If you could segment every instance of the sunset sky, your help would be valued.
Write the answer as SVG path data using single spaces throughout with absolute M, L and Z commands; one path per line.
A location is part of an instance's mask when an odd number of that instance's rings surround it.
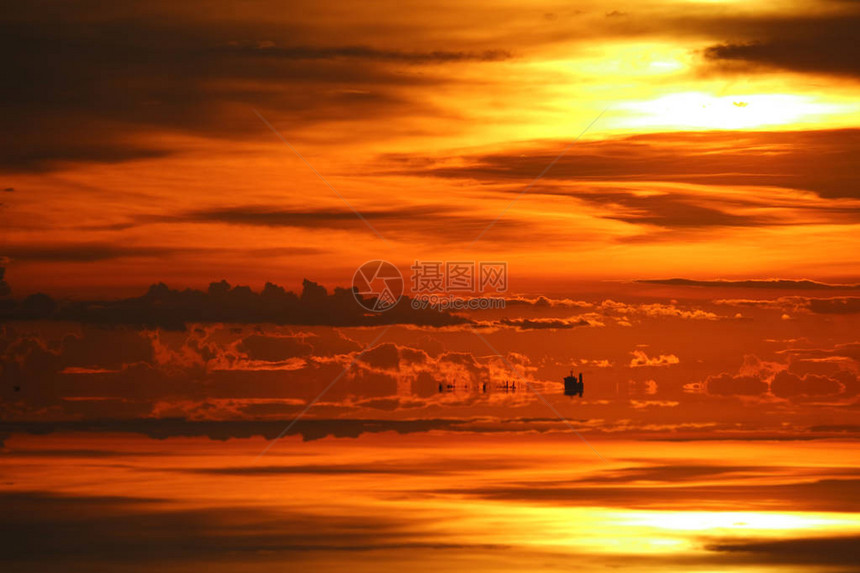
M 602 3 L 428 3 L 246 2 L 240 3 L 156 2 L 20 3 L 7 9 L 2 36 L 7 51 L 3 156 L 3 226 L 3 246 L 17 293 L 41 290 L 76 295 L 130 293 L 153 282 L 203 286 L 215 278 L 259 286 L 268 280 L 295 287 L 304 278 L 339 285 L 367 258 L 384 258 L 403 265 L 416 258 L 504 256 L 516 270 L 517 290 L 535 291 L 548 281 L 576 278 L 729 277 L 843 278 L 857 276 L 857 235 L 858 64 L 854 48 L 860 12 L 855 2 L 640 2 L 627 6 Z M 381 240 L 255 115 L 255 109 L 380 232 Z M 521 193 L 561 151 L 581 137 L 540 181 Z M 516 197 L 518 202 L 478 242 L 471 242 Z
M 30 1 L 7 6 L 0 19 L 4 88 L 0 93 L 0 509 L 0 562 L 19 571 L 266 571 L 292 564 L 298 570 L 554 571 L 616 567 L 632 571 L 855 571 L 860 561 L 860 478 L 857 417 L 860 397 L 860 3 L 849 0 L 562 2 L 131 1 Z M 492 292 L 505 306 L 488 310 L 416 309 L 415 265 L 421 261 L 506 264 L 507 287 Z M 349 290 L 362 263 L 387 260 L 402 273 L 406 296 L 391 310 L 367 313 Z M 564 396 L 562 378 L 572 371 L 585 375 L 584 396 Z

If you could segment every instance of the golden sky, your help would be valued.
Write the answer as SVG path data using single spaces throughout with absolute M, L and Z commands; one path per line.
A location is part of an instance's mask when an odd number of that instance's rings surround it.
M 857 276 L 858 69 L 853 49 L 859 12 L 855 2 L 642 2 L 631 4 L 544 2 L 445 3 L 247 2 L 237 5 L 196 2 L 118 2 L 110 6 L 37 2 L 11 8 L 2 42 L 17 55 L 7 75 L 3 176 L 2 243 L 11 282 L 20 294 L 41 290 L 81 295 L 137 292 L 154 281 L 200 286 L 219 278 L 260 287 L 267 279 L 294 287 L 305 277 L 330 285 L 347 283 L 357 265 L 374 257 L 405 265 L 416 259 L 505 258 L 517 269 L 516 286 L 521 292 L 538 292 L 546 283 L 574 278 L 623 279 L 662 276 L 844 279 Z M 351 205 L 380 233 L 381 240 L 351 211 Z
M 860 392 L 860 175 L 860 3 L 849 0 L 789 1 L 309 1 L 34 0 L 5 7 L 0 26 L 3 53 L 0 128 L 0 506 L 0 565 L 23 571 L 251 571 L 290 567 L 312 571 L 503 571 L 631 570 L 640 571 L 854 571 L 858 544 L 857 415 Z M 451 312 L 414 308 L 409 270 L 416 261 L 493 261 L 507 264 L 506 308 Z M 365 312 L 348 289 L 360 264 L 377 258 L 392 262 L 404 274 L 408 298 L 384 313 Z M 583 374 L 584 394 L 564 395 L 563 376 Z

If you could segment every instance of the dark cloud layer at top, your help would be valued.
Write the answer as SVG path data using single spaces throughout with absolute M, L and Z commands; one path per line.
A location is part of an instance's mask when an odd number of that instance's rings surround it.
M 257 3 L 234 17 L 221 5 L 204 2 L 184 3 L 178 7 L 168 3 L 124 0 L 112 3 L 110 9 L 92 2 L 32 2 L 9 5 L 0 24 L 0 49 L 9 56 L 1 64 L 5 83 L 0 99 L 5 111 L 0 126 L 7 136 L 0 148 L 0 168 L 21 171 L 53 170 L 64 162 L 114 162 L 166 156 L 175 150 L 165 141 L 148 137 L 166 131 L 231 139 L 259 134 L 260 126 L 248 108 L 255 105 L 276 123 L 280 117 L 296 128 L 327 121 L 438 116 L 440 111 L 412 88 L 430 89 L 456 81 L 452 75 L 427 70 L 428 66 L 502 61 L 517 56 L 551 45 L 581 42 L 637 40 L 646 37 L 695 37 L 711 44 L 704 52 L 705 67 L 729 68 L 772 67 L 808 72 L 858 76 L 856 47 L 860 16 L 843 2 L 843 15 L 730 16 L 721 10 L 704 9 L 679 14 L 677 8 L 639 13 L 604 12 L 588 26 L 581 18 L 555 19 L 551 30 L 542 19 L 512 31 L 503 19 L 482 16 L 479 8 L 463 10 L 463 22 L 486 25 L 484 38 L 464 38 L 461 27 L 446 20 L 418 22 L 413 30 L 439 42 L 415 48 L 409 33 L 384 20 L 370 28 L 337 19 L 315 22 L 302 17 L 303 7 L 299 2 L 295 17 L 281 11 L 275 19 Z
M 415 69 L 425 65 L 499 61 L 512 57 L 508 51 L 494 47 L 410 49 L 389 45 L 365 45 L 376 36 L 354 30 L 336 38 L 320 23 L 274 22 L 258 13 L 256 22 L 209 19 L 214 7 L 203 4 L 187 12 L 164 3 L 114 2 L 108 12 L 102 5 L 47 3 L 11 5 L 0 22 L 0 50 L 9 56 L 2 63 L 4 86 L 0 99 L 5 111 L 0 126 L 6 136 L 0 146 L 0 168 L 17 171 L 46 171 L 68 162 L 113 162 L 166 156 L 174 151 L 170 144 L 147 136 L 166 131 L 227 138 L 257 136 L 261 128 L 250 107 L 260 108 L 274 121 L 286 114 L 292 127 L 325 121 L 409 115 L 430 109 L 426 103 L 405 94 L 401 88 L 435 85 L 445 81 Z

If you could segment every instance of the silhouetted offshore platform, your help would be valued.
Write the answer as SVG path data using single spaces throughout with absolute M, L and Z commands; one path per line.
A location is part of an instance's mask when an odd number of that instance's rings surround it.
M 564 378 L 564 395 L 571 396 L 577 395 L 582 396 L 584 388 L 582 373 L 580 371 L 578 378 L 573 375 L 573 371 L 571 369 L 570 375 Z

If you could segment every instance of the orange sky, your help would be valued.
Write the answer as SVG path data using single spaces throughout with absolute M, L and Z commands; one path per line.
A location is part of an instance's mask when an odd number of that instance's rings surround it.
M 243 3 L 243 9 L 207 10 L 205 3 L 123 3 L 93 11 L 52 4 L 19 6 L 8 17 L 6 40 L 19 52 L 16 87 L 8 91 L 4 176 L 2 243 L 10 282 L 19 294 L 41 291 L 81 296 L 137 292 L 152 282 L 201 286 L 217 278 L 259 286 L 268 279 L 293 287 L 305 277 L 330 285 L 347 283 L 357 265 L 374 257 L 406 265 L 416 259 L 505 258 L 516 270 L 512 281 L 520 292 L 537 292 L 555 280 L 665 276 L 848 279 L 857 276 L 858 68 L 849 54 L 858 12 L 851 2 L 646 2 L 633 6 L 559 3 L 429 4 L 354 6 L 350 3 L 272 5 L 266 2 Z M 335 188 L 336 194 L 255 115 L 255 109 Z M 380 240 L 351 212 L 348 201 L 380 232 Z M 528 185 L 566 148 L 564 156 L 533 186 Z M 503 212 L 498 223 L 472 243 Z
M 858 541 L 857 412 L 860 402 L 860 176 L 860 3 L 847 0 L 574 2 L 419 2 L 139 0 L 65 2 L 38 0 L 9 6 L 0 20 L 3 73 L 0 155 L 0 565 L 23 571 L 164 571 L 347 570 L 547 570 L 716 571 L 853 571 Z M 494 293 L 505 308 L 457 311 L 418 308 L 409 270 L 416 261 L 506 263 L 508 287 Z M 361 263 L 378 259 L 391 261 L 403 273 L 407 297 L 385 313 L 367 312 L 348 290 Z M 584 375 L 584 393 L 565 396 L 562 378 L 572 372 Z

